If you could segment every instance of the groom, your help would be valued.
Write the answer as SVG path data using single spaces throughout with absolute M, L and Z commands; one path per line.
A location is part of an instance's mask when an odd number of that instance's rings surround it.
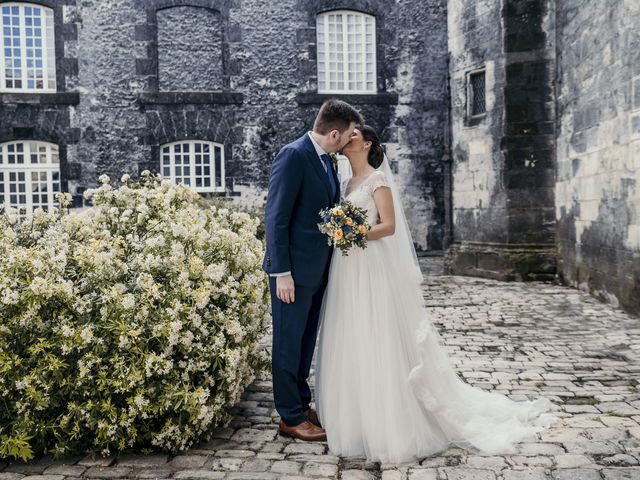
M 346 102 L 331 98 L 322 105 L 314 123 L 313 130 L 282 148 L 273 162 L 269 183 L 265 214 L 267 246 L 263 266 L 269 277 L 272 306 L 273 334 L 272 369 L 275 406 L 281 418 L 279 428 L 282 434 L 309 441 L 326 440 L 326 434 L 319 422 L 315 411 L 310 409 L 311 391 L 307 381 L 314 351 L 321 303 L 326 285 L 331 252 L 325 236 L 317 228 L 320 210 L 331 207 L 339 200 L 340 190 L 337 177 L 329 153 L 337 152 L 349 142 L 355 125 L 363 122 L 359 112 Z

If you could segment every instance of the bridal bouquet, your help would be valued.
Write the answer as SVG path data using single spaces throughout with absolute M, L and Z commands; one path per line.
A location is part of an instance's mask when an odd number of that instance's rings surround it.
M 318 224 L 319 230 L 328 236 L 328 244 L 340 249 L 345 257 L 348 252 L 354 245 L 365 249 L 367 241 L 367 233 L 370 227 L 366 220 L 366 212 L 352 203 L 345 200 L 332 208 L 321 210 L 320 215 L 322 218 L 322 222 Z

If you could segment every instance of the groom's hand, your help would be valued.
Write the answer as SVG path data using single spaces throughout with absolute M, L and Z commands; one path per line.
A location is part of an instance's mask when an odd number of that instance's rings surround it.
M 276 297 L 285 303 L 294 303 L 295 299 L 295 286 L 294 281 L 292 275 L 288 275 L 280 276 L 276 277 Z

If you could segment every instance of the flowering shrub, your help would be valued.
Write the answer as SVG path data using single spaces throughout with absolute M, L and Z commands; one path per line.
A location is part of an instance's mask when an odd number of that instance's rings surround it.
M 122 187 L 115 189 L 104 175 L 99 188 L 85 192 L 95 207 L 78 213 L 64 212 L 70 197 L 60 196 L 61 210 L 37 213 L 20 223 L 10 214 L 0 215 L 0 441 L 0 456 L 28 459 L 46 453 L 63 454 L 90 451 L 106 454 L 132 449 L 182 450 L 209 433 L 213 424 L 223 424 L 230 418 L 226 408 L 238 402 L 244 389 L 268 362 L 258 343 L 266 332 L 268 317 L 266 279 L 260 267 L 263 251 L 262 242 L 255 237 L 258 220 L 247 214 L 205 205 L 191 188 L 171 184 L 145 172 L 139 184 L 124 176 Z

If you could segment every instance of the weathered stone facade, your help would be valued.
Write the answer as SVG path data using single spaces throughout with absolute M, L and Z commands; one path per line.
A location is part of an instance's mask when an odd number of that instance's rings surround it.
M 503 279 L 560 279 L 634 311 L 640 311 L 640 116 L 640 3 L 621 0 L 396 0 L 284 0 L 276 3 L 257 0 L 31 0 L 54 9 L 57 94 L 0 93 L 0 142 L 25 139 L 53 142 L 59 146 L 63 189 L 73 193 L 76 205 L 82 205 L 82 194 L 104 172 L 114 177 L 159 169 L 161 146 L 186 139 L 215 142 L 224 146 L 225 196 L 243 204 L 260 205 L 264 202 L 271 161 L 281 147 L 309 129 L 320 104 L 331 95 L 318 93 L 316 19 L 321 12 L 346 9 L 376 16 L 376 94 L 336 95 L 358 106 L 370 123 L 379 130 L 405 198 L 405 207 L 419 251 L 447 251 L 447 266 L 452 272 Z M 484 111 L 475 113 L 469 79 L 482 73 Z
M 640 204 L 637 186 L 640 174 L 640 30 L 640 3 L 621 0 L 609 2 L 585 1 L 523 0 L 481 1 L 455 0 L 449 1 L 449 38 L 452 105 L 452 247 L 447 258 L 450 271 L 500 278 L 558 278 L 634 311 L 640 311 Z M 467 118 L 468 72 L 481 68 L 486 68 L 487 113 L 482 118 Z
M 505 1 L 500 9 L 496 1 L 457 0 L 449 2 L 449 44 L 451 53 L 453 218 L 453 243 L 449 257 L 451 268 L 461 273 L 508 279 L 521 278 L 552 278 L 555 266 L 554 219 L 553 56 L 553 37 L 546 34 L 553 26 L 553 13 L 541 2 Z M 486 115 L 471 117 L 468 111 L 468 72 L 484 68 L 486 72 Z
M 61 190 L 69 190 L 69 179 L 77 175 L 74 165 L 69 163 L 69 151 L 74 151 L 80 141 L 81 131 L 74 123 L 74 116 L 79 100 L 78 84 L 79 66 L 77 51 L 78 24 L 69 12 L 77 0 L 36 1 L 35 3 L 52 8 L 54 13 L 55 32 L 56 77 L 57 93 L 47 94 L 0 93 L 0 143 L 15 140 L 41 140 L 54 143 L 59 146 L 61 179 Z
M 408 214 L 420 250 L 441 250 L 444 228 L 443 125 L 447 110 L 447 66 L 446 1 L 296 0 L 266 2 L 259 0 L 36 0 L 29 2 L 55 8 L 59 94 L 0 94 L 0 140 L 37 139 L 60 145 L 64 189 L 71 192 L 79 206 L 84 189 L 95 185 L 102 172 L 117 178 L 124 173 L 137 174 L 144 169 L 158 170 L 161 145 L 185 139 L 209 141 L 224 144 L 226 195 L 241 203 L 260 205 L 264 202 L 270 163 L 280 148 L 309 129 L 319 106 L 329 95 L 317 93 L 316 52 L 316 17 L 321 12 L 339 9 L 355 10 L 376 16 L 377 94 L 365 95 L 334 95 L 354 103 L 387 142 L 389 158 L 407 197 Z
M 161 91 L 209 91 L 222 89 L 223 67 L 222 57 L 223 47 L 223 22 L 219 11 L 190 6 L 179 6 L 172 8 L 159 10 L 157 14 L 158 27 L 157 31 L 159 87 Z M 185 25 L 194 26 L 185 30 Z
M 590 291 L 602 298 L 640 313 L 640 28 L 640 3 L 621 0 L 603 2 L 591 0 L 584 2 L 559 2 L 558 19 L 558 99 L 556 212 L 558 221 L 558 271 L 568 283 Z

